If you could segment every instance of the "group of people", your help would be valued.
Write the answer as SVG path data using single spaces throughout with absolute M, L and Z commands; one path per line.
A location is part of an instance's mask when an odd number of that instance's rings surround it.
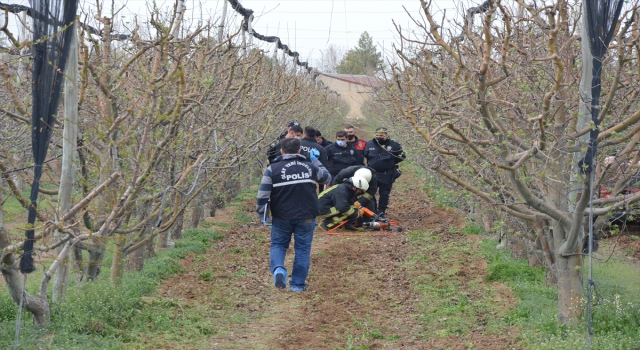
M 358 206 L 365 206 L 379 218 L 384 218 L 393 182 L 401 175 L 397 165 L 407 157 L 400 144 L 390 139 L 386 128 L 382 127 L 375 130 L 375 138 L 367 142 L 357 138 L 355 126 L 349 125 L 335 134 L 335 142 L 330 142 L 316 129 L 310 126 L 304 128 L 296 121 L 290 123 L 280 136 L 280 140 L 270 146 L 267 153 L 269 165 L 264 173 L 258 192 L 256 210 L 264 221 L 268 209 L 271 213 L 272 220 L 270 258 L 270 267 L 276 288 L 286 288 L 288 274 L 283 262 L 293 234 L 295 254 L 291 279 L 289 283 L 291 291 L 304 291 L 310 263 L 311 245 L 317 218 L 322 220 L 318 225 L 327 231 L 347 220 L 343 228 L 347 230 L 357 230 Z M 318 195 L 316 183 L 322 191 Z M 379 201 L 374 197 L 379 191 Z

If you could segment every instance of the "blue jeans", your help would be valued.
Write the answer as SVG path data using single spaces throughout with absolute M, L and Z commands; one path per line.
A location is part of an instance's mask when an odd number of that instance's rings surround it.
M 310 263 L 310 256 L 314 230 L 315 226 L 315 219 L 288 220 L 286 219 L 273 218 L 271 233 L 270 264 L 270 270 L 273 273 L 277 267 L 284 267 L 285 256 L 293 234 L 295 239 L 294 244 L 295 255 L 293 265 L 293 269 L 291 275 L 290 286 L 306 288 L 306 277 L 307 279 Z

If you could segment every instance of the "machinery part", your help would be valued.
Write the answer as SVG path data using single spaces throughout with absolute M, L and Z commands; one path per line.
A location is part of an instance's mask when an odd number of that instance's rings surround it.
M 367 229 L 380 230 L 387 230 L 397 232 L 401 232 L 402 228 L 391 224 L 388 222 L 373 221 L 371 222 L 365 222 L 362 224 L 363 228 Z

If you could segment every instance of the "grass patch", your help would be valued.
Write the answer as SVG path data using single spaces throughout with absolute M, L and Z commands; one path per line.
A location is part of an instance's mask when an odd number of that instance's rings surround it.
M 163 318 L 163 314 L 149 314 L 144 301 L 144 297 L 153 293 L 161 281 L 181 271 L 180 259 L 190 253 L 204 253 L 216 241 L 224 236 L 215 231 L 199 229 L 188 229 L 183 232 L 183 238 L 177 241 L 175 248 L 157 252 L 156 256 L 146 261 L 142 272 L 125 274 L 121 286 L 113 286 L 108 280 L 104 271 L 102 277 L 91 283 L 86 283 L 69 289 L 64 301 L 52 307 L 51 314 L 51 327 L 45 331 L 33 328 L 31 315 L 27 312 L 23 313 L 22 329 L 20 343 L 23 349 L 39 348 L 54 349 L 81 349 L 94 348 L 98 349 L 123 348 L 125 344 L 136 338 L 131 330 L 142 324 L 152 324 L 154 328 L 170 327 L 174 324 Z M 0 348 L 11 348 L 13 344 L 13 335 L 17 306 L 10 299 L 7 292 L 0 293 Z
M 532 349 L 573 349 L 586 348 L 586 326 L 584 317 L 577 325 L 568 327 L 557 321 L 557 289 L 545 287 L 545 269 L 529 267 L 527 261 L 511 258 L 509 251 L 496 249 L 497 240 L 483 240 L 483 255 L 489 262 L 487 280 L 500 282 L 512 288 L 519 300 L 514 311 L 510 311 L 505 319 L 507 324 L 519 327 L 522 331 L 525 346 Z M 598 287 L 599 294 L 597 300 L 599 304 L 593 308 L 593 326 L 592 349 L 640 349 L 640 294 L 640 272 L 637 267 L 620 261 L 611 261 L 605 264 L 597 264 L 594 269 L 594 280 Z
M 496 291 L 494 287 L 483 280 L 481 262 L 476 256 L 479 249 L 478 244 L 462 235 L 454 239 L 443 239 L 442 235 L 423 230 L 417 230 L 406 234 L 415 252 L 406 262 L 409 278 L 414 281 L 414 288 L 421 297 L 416 308 L 419 312 L 419 319 L 425 329 L 421 336 L 428 338 L 439 338 L 468 334 L 482 325 L 482 331 L 497 334 L 504 331 L 504 318 L 506 313 L 496 299 Z

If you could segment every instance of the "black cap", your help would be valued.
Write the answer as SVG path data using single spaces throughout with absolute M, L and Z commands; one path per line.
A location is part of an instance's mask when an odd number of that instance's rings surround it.
M 293 121 L 289 123 L 288 127 L 297 126 L 301 125 L 297 122 L 295 121 Z

